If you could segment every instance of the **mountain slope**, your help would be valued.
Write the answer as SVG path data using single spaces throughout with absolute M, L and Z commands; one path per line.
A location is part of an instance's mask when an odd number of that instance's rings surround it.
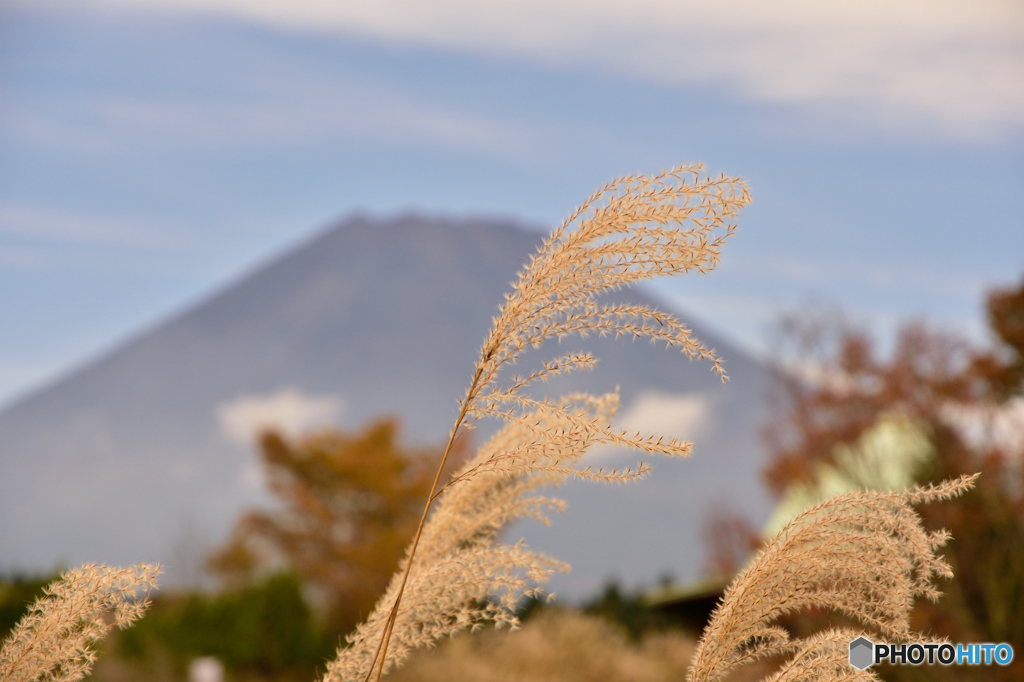
M 405 216 L 387 222 L 355 217 L 258 270 L 204 302 L 0 414 L 0 568 L 50 567 L 55 561 L 129 563 L 149 559 L 169 560 L 172 579 L 178 557 L 171 549 L 184 526 L 200 525 L 211 539 L 219 539 L 245 505 L 264 501 L 253 448 L 238 439 L 268 414 L 300 427 L 331 420 L 351 429 L 380 414 L 399 414 L 408 442 L 437 441 L 446 436 L 479 347 L 508 285 L 541 238 L 508 223 L 479 220 L 456 221 Z M 764 458 L 756 440 L 772 378 L 762 367 L 698 328 L 697 335 L 720 352 L 732 380 L 723 386 L 706 365 L 689 362 L 674 350 L 613 340 L 587 340 L 600 361 L 597 371 L 545 386 L 554 396 L 570 388 L 602 392 L 620 386 L 625 426 L 670 431 L 697 441 L 696 455 L 687 461 L 657 462 L 652 478 L 625 489 L 567 485 L 570 510 L 550 528 L 522 527 L 530 543 L 574 564 L 573 574 L 554 586 L 573 595 L 595 589 L 606 576 L 617 575 L 628 582 L 649 582 L 667 571 L 684 578 L 696 574 L 703 553 L 698 534 L 710 504 L 727 505 L 760 519 L 768 509 L 758 476 Z M 616 297 L 650 303 L 643 291 L 630 291 Z

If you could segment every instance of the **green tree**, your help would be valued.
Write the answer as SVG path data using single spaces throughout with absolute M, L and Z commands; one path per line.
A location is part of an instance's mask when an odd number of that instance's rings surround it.
M 196 656 L 215 656 L 241 679 L 308 680 L 330 655 L 337 644 L 337 636 L 322 630 L 303 596 L 301 583 L 293 573 L 276 573 L 257 583 L 211 595 L 195 593 L 157 597 L 148 615 L 135 627 L 120 635 L 119 652 L 128 659 L 157 660 L 151 654 L 158 650 L 167 653 L 181 671 Z

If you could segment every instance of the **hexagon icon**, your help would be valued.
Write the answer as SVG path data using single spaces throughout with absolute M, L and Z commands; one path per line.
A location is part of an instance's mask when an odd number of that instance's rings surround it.
M 873 661 L 873 652 L 874 646 L 871 641 L 862 636 L 850 642 L 849 647 L 849 661 L 851 665 L 859 670 L 863 670 L 872 665 Z

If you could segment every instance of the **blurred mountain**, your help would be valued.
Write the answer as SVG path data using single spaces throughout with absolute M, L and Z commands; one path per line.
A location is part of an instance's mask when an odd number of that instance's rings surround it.
M 145 559 L 169 562 L 169 580 L 181 579 L 189 551 L 198 558 L 207 543 L 220 541 L 244 506 L 267 502 L 252 441 L 253 430 L 270 423 L 295 432 L 330 423 L 353 429 L 379 414 L 398 414 L 408 443 L 436 442 L 447 435 L 479 348 L 509 284 L 542 237 L 509 223 L 480 219 L 454 220 L 407 216 L 388 221 L 355 217 L 260 268 L 191 309 L 133 339 L 99 360 L 0 413 L 0 570 L 50 568 L 58 562 L 134 563 Z M 696 441 L 695 456 L 683 461 L 657 461 L 651 477 L 631 487 L 569 485 L 562 490 L 571 507 L 548 528 L 528 523 L 517 529 L 531 545 L 572 563 L 574 572 L 552 584 L 562 595 L 581 596 L 614 575 L 628 584 L 649 584 L 667 573 L 685 579 L 699 573 L 704 551 L 699 532 L 711 509 L 732 509 L 760 522 L 770 509 L 759 478 L 765 455 L 757 440 L 772 386 L 771 372 L 712 334 L 691 324 L 696 334 L 723 355 L 731 380 L 724 386 L 708 368 L 662 347 L 614 340 L 587 340 L 600 361 L 596 371 L 544 386 L 554 396 L 570 388 L 601 392 L 620 387 L 623 403 L 619 421 L 624 426 L 669 433 Z M 650 303 L 643 290 L 618 293 L 615 298 Z M 596 453 L 597 464 L 622 463 L 622 454 Z

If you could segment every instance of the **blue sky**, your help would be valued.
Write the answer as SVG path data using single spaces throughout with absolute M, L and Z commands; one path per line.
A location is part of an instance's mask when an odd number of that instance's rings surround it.
M 720 3 L 493 0 L 343 2 L 246 0 L 14 0 L 0 9 L 0 406 L 78 366 L 346 215 L 417 210 L 456 215 L 475 213 L 512 217 L 543 227 L 557 222 L 597 186 L 621 174 L 704 160 L 709 170 L 745 177 L 755 198 L 719 270 L 707 277 L 661 284 L 659 292 L 751 349 L 780 311 L 813 299 L 836 303 L 882 333 L 913 316 L 979 336 L 980 298 L 987 287 L 1019 281 L 1024 269 L 1024 11 L 1016 2 L 735 0 Z

